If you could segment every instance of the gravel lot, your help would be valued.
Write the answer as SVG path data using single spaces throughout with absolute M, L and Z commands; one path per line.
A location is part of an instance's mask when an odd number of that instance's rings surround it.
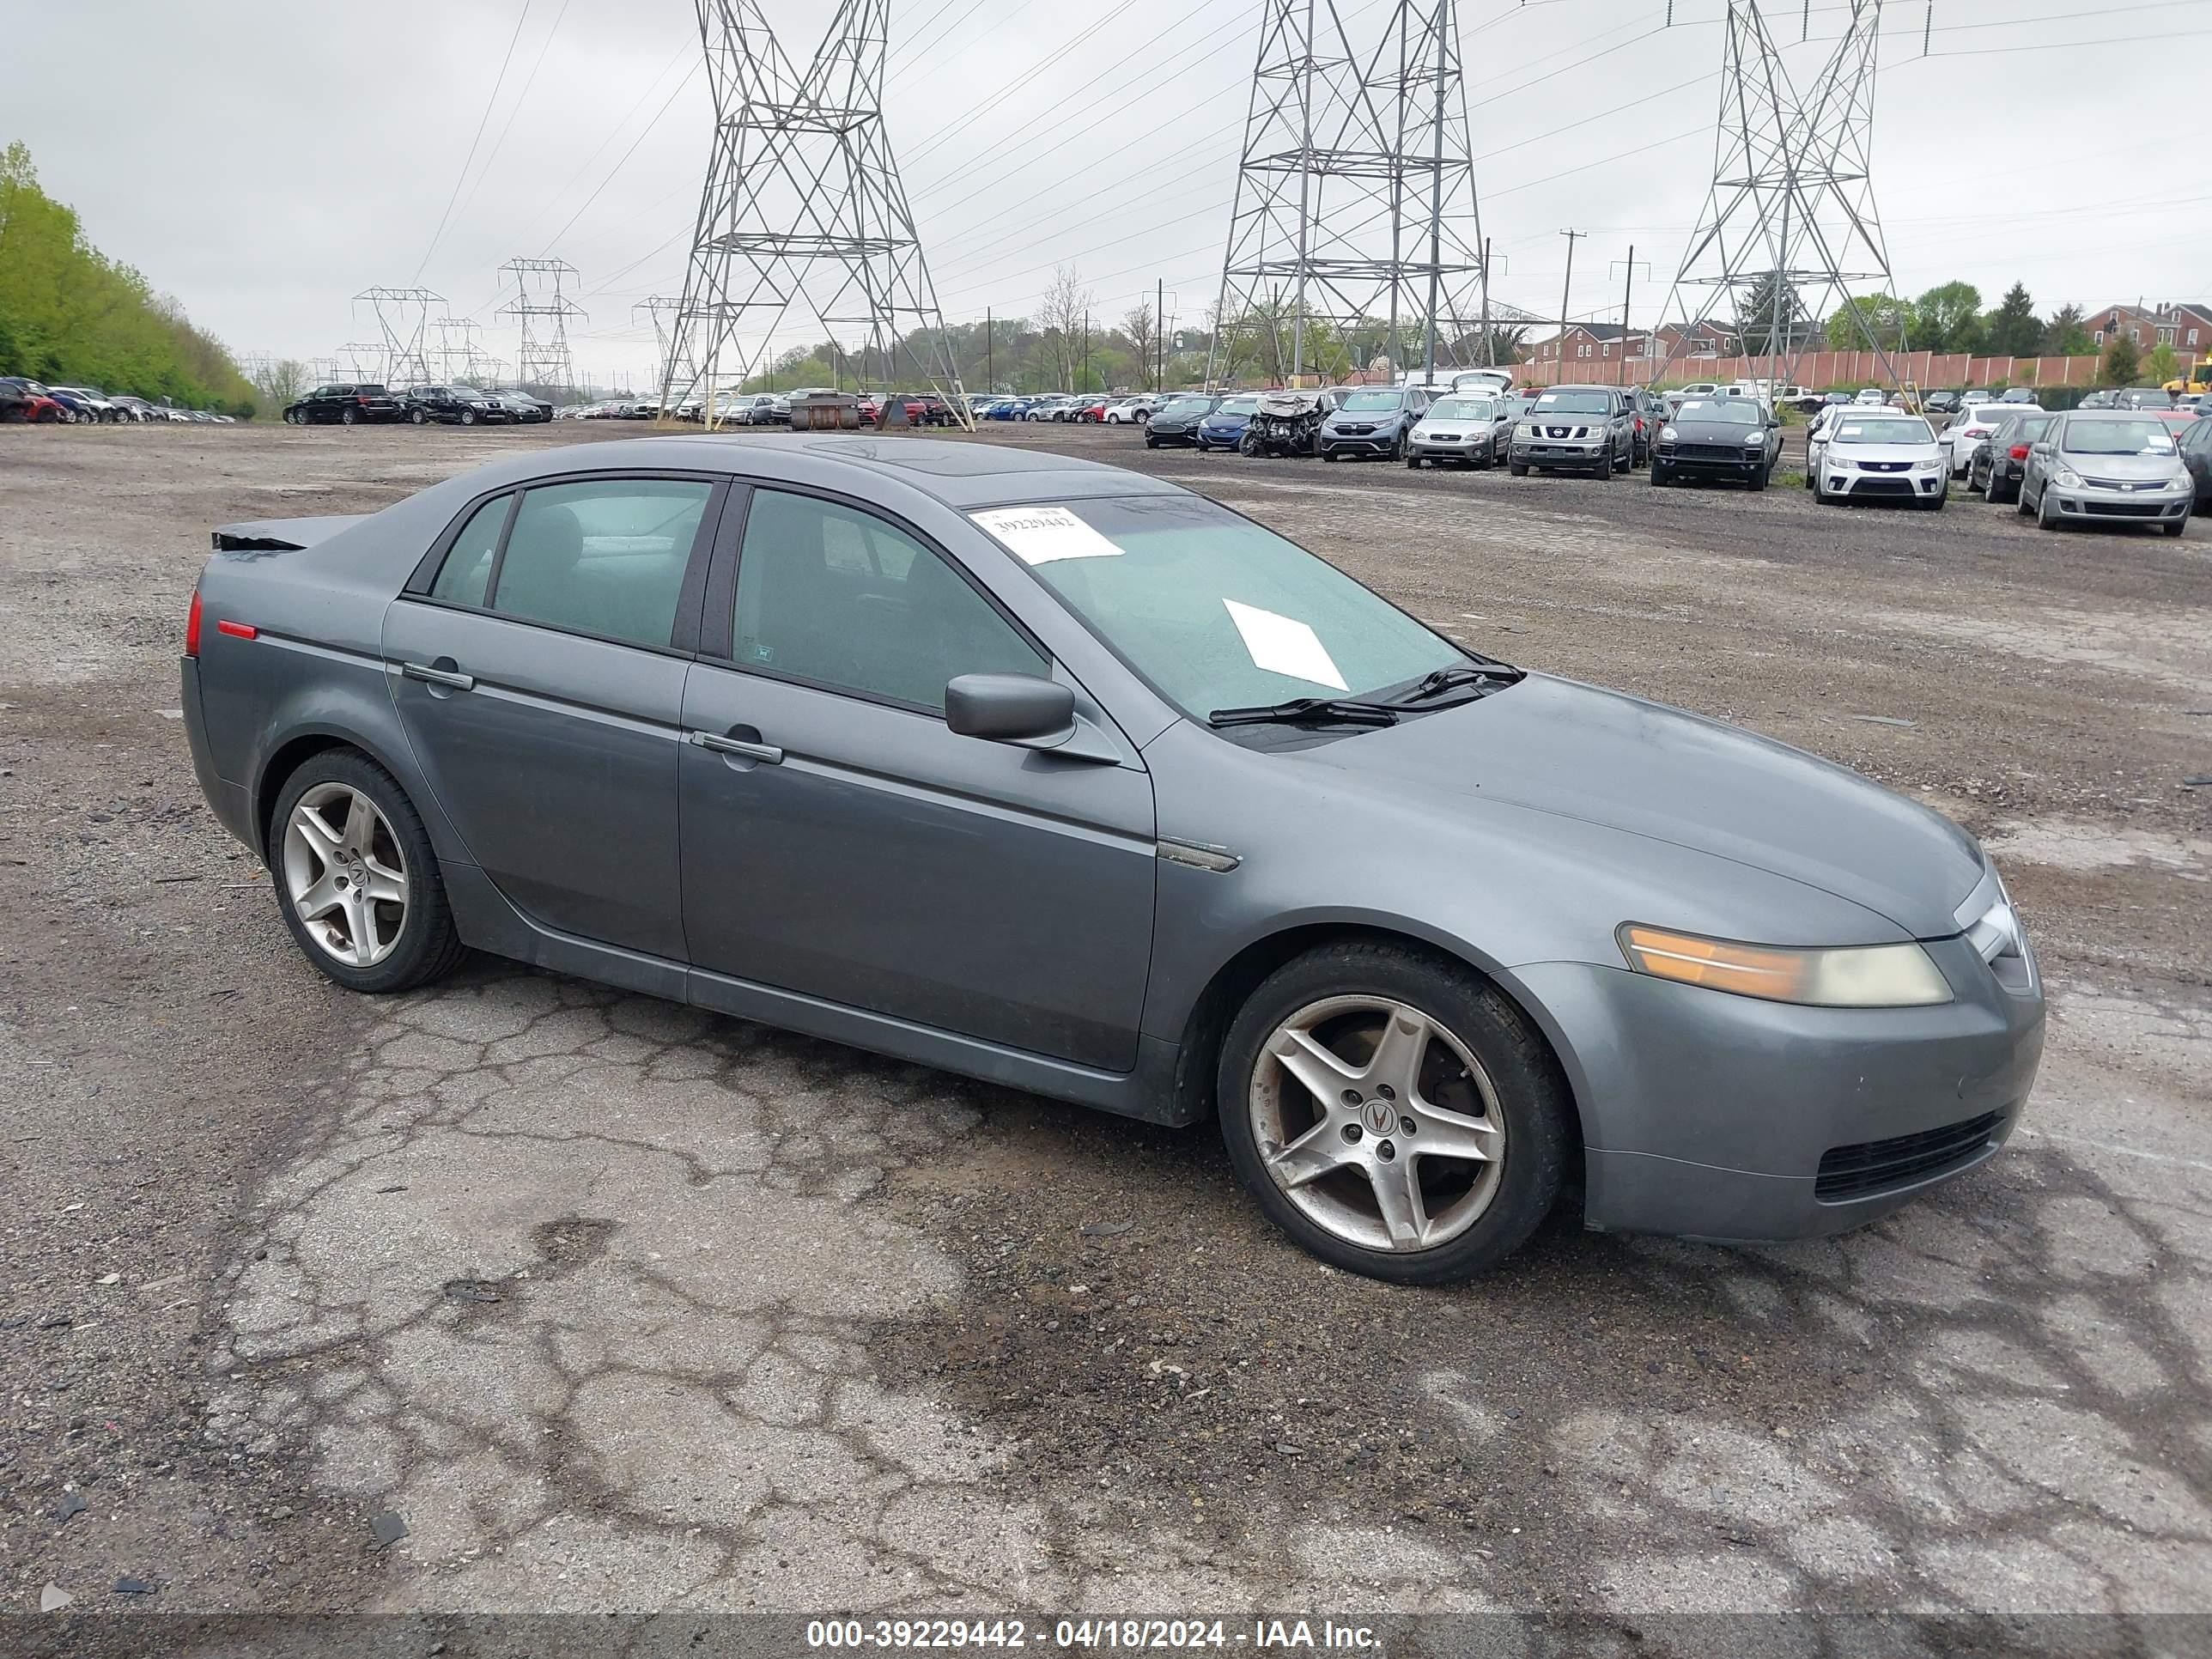
M 514 447 L 629 435 L 606 426 L 520 432 L 240 428 L 0 429 L 0 1609 L 32 1611 L 50 1583 L 92 1608 L 1175 1610 L 1872 1608 L 2205 1612 L 2212 1599 L 2212 790 L 2182 783 L 2212 771 L 2212 536 L 2041 534 L 2007 508 L 1819 509 L 1794 488 L 1759 494 L 1147 453 L 1133 431 L 1026 426 L 982 437 L 1118 460 L 1192 484 L 1281 528 L 1443 629 L 1500 657 L 1679 702 L 1831 756 L 1945 810 L 1996 850 L 2042 952 L 2054 1013 L 2042 1082 L 2011 1152 L 1895 1218 L 1835 1242 L 1746 1251 L 1596 1236 L 1559 1219 L 1505 1273 L 1458 1291 L 1408 1293 L 1329 1272 L 1280 1243 L 1237 1194 L 1212 1131 L 1165 1132 L 485 960 L 434 991 L 375 1005 L 331 991 L 293 951 L 258 870 L 201 807 L 176 714 L 175 650 L 213 523 L 368 509 Z M 380 1550 L 371 1521 L 390 1510 L 409 1533 Z

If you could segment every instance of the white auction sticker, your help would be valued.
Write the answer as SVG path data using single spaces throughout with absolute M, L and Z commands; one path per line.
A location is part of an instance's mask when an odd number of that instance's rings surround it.
M 1224 598 L 1223 602 L 1239 632 L 1252 661 L 1260 668 L 1341 690 L 1349 690 L 1346 682 L 1313 629 L 1304 622 Z
M 991 509 L 970 514 L 971 520 L 1032 567 L 1060 559 L 1121 556 L 1123 550 L 1065 507 L 1042 506 Z

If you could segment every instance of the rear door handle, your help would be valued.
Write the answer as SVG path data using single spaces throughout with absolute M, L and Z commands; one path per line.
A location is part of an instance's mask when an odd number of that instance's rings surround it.
M 702 731 L 693 731 L 688 734 L 688 741 L 696 746 L 716 752 L 738 756 L 764 763 L 776 764 L 783 762 L 784 751 L 779 747 L 763 743 L 742 740 Z
M 462 690 L 472 690 L 476 682 L 471 675 L 438 668 L 427 665 L 404 662 L 400 668 L 404 677 L 432 684 Z

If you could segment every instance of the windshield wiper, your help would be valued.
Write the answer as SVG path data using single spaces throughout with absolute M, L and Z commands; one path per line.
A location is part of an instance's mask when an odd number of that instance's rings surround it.
M 1484 662 L 1457 665 L 1431 672 L 1391 702 L 1395 705 L 1410 704 L 1486 681 L 1494 681 L 1501 684 L 1515 683 L 1524 676 L 1525 672 L 1504 664 Z
M 1248 724 L 1333 724 L 1379 726 L 1395 725 L 1400 717 L 1396 710 L 1388 705 L 1356 700 L 1301 697 L 1271 705 L 1255 705 L 1215 709 L 1206 717 L 1208 725 L 1216 727 Z

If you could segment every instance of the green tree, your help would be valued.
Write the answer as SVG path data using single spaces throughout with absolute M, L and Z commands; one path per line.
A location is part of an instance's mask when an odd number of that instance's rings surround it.
M 2160 342 L 2143 356 L 2141 367 L 2144 379 L 2150 384 L 2161 386 L 2179 377 L 2185 364 L 2173 346 Z
M 2106 386 L 2125 386 L 2136 384 L 2141 368 L 2137 346 L 2132 336 L 2123 332 L 2115 332 L 2104 348 L 2099 378 Z
M 1886 294 L 1853 297 L 1828 318 L 1826 327 L 1826 342 L 1832 349 L 1843 351 L 1874 349 L 1893 350 L 1902 349 L 1909 337 L 1915 347 L 1919 345 L 1914 308 L 1910 302 Z
M 176 300 L 155 294 L 137 270 L 110 261 L 88 241 L 74 210 L 46 196 L 39 185 L 28 149 L 20 141 L 0 151 L 0 371 L 66 383 L 84 383 L 194 407 L 251 413 L 255 394 L 221 344 L 191 325 Z
M 1982 349 L 1981 296 L 1976 286 L 1962 281 L 1954 281 L 1936 286 L 1922 295 L 1914 304 L 1915 327 L 1909 343 L 1913 349 L 1951 353 L 1972 353 Z
M 2044 355 L 2063 356 L 2088 356 L 2095 350 L 2094 343 L 2084 324 L 2084 312 L 2078 305 L 2063 306 L 2053 316 L 2043 332 L 2042 351 Z
M 1744 353 L 1758 356 L 1773 351 L 1792 351 L 1810 342 L 1814 327 L 1795 287 L 1779 272 L 1771 271 L 1757 276 L 1751 289 L 1743 295 L 1738 309 L 1736 331 Z
M 2045 331 L 2044 325 L 2035 314 L 2031 296 L 2023 283 L 2015 282 L 2005 295 L 1999 306 L 1984 319 L 1984 332 L 1987 350 L 1992 354 L 2013 356 L 2035 356 L 2040 352 Z

